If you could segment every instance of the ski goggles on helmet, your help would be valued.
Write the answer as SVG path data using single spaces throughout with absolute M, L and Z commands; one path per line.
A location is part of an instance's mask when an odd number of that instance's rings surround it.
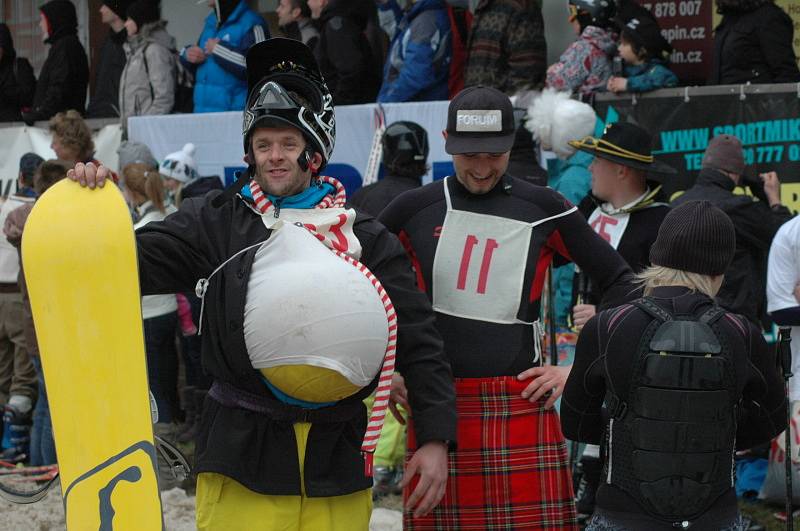
M 252 92 L 243 119 L 244 150 L 249 151 L 249 138 L 252 131 L 256 126 L 282 125 L 297 128 L 304 134 L 312 149 L 322 154 L 324 161 L 329 161 L 335 141 L 335 122 L 331 95 L 311 78 L 294 72 L 283 72 L 267 76 L 259 88 Z

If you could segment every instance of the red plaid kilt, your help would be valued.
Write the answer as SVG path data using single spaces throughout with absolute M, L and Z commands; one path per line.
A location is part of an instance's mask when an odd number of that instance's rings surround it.
M 527 384 L 512 377 L 456 379 L 457 408 L 458 414 L 457 449 L 449 453 L 449 475 L 446 493 L 438 507 L 427 517 L 414 519 L 409 511 L 404 513 L 404 530 L 536 530 L 540 529 L 577 530 L 575 505 L 565 443 L 558 417 L 553 409 L 544 409 L 544 398 L 534 405 L 520 396 Z M 408 461 L 416 447 L 413 429 L 408 429 Z M 403 494 L 406 500 L 417 484 L 414 480 Z

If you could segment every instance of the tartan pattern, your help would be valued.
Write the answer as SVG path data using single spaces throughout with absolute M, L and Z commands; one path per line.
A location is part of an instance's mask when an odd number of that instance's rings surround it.
M 409 513 L 404 513 L 404 530 L 535 530 L 539 529 L 578 530 L 565 442 L 555 410 L 544 410 L 545 398 L 533 405 L 519 396 L 527 384 L 512 377 L 482 378 L 456 379 L 458 422 L 458 449 L 449 453 L 449 474 L 446 494 L 438 507 L 427 517 L 416 519 Z M 415 447 L 413 429 L 409 429 L 409 460 Z M 403 494 L 406 500 L 417 484 L 414 480 Z

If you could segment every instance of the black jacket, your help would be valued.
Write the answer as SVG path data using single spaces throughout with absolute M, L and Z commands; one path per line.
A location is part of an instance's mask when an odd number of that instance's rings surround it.
M 214 175 L 215 176 L 200 177 L 189 182 L 182 187 L 180 193 L 181 201 L 195 197 L 202 197 L 212 190 L 221 190 L 224 188 L 220 179 L 218 176 Z
M 397 367 L 406 379 L 418 438 L 425 442 L 433 440 L 455 441 L 455 396 L 451 372 L 442 355 L 442 341 L 434 326 L 434 315 L 425 295 L 416 288 L 410 264 L 399 241 L 371 217 L 358 215 L 353 229 L 363 248 L 361 260 L 381 281 L 397 309 L 399 326 Z M 212 202 L 221 192 L 211 192 L 204 197 L 184 200 L 178 212 L 159 222 L 150 223 L 136 232 L 142 294 L 171 293 L 193 291 L 196 283 L 241 249 L 265 240 L 269 234 L 258 214 L 238 196 L 216 207 Z M 196 472 L 218 472 L 259 493 L 274 495 L 299 495 L 301 491 L 295 438 L 291 423 L 273 421 L 268 417 L 242 409 L 225 407 L 212 398 L 206 399 L 196 449 Z M 243 332 L 245 302 L 250 270 L 256 251 L 255 247 L 232 260 L 211 279 L 205 299 L 202 341 L 203 369 L 219 381 L 267 398 L 272 396 L 248 358 Z M 364 476 L 360 446 L 367 423 L 366 410 L 360 400 L 351 397 L 342 402 L 354 402 L 364 409 L 364 415 L 352 422 L 311 425 L 305 460 L 305 494 L 311 497 L 338 496 L 369 488 L 372 480 Z
M 722 286 L 717 296 L 720 305 L 731 312 L 741 314 L 747 317 L 754 323 L 759 323 L 761 316 L 765 314 L 766 262 L 770 245 L 779 227 L 793 216 L 785 206 L 769 207 L 765 202 L 757 201 L 745 195 L 737 195 L 733 193 L 736 184 L 726 175 L 713 169 L 704 169 L 699 174 L 695 185 L 674 201 L 673 207 L 691 200 L 707 200 L 727 213 L 733 222 L 736 232 L 736 249 L 733 260 L 726 271 Z
M 510 153 L 509 162 L 507 173 L 515 177 L 539 186 L 547 186 L 548 180 L 548 171 L 541 167 L 537 159 L 538 147 L 529 132 L 521 122 L 517 127 L 515 135 L 515 140 Z
M 377 51 L 373 49 L 367 37 L 367 26 L 376 15 L 375 3 L 367 0 L 332 0 L 321 12 L 319 20 L 320 37 L 315 48 L 315 55 L 322 74 L 333 97 L 333 105 L 344 105 L 375 102 L 381 82 L 381 66 Z
M 365 186 L 357 190 L 349 200 L 349 205 L 364 212 L 377 217 L 386 206 L 393 200 L 401 194 L 405 192 L 421 186 L 421 182 L 419 178 L 401 177 L 388 175 L 376 183 Z
M 639 355 L 639 342 L 653 318 L 643 311 L 625 305 L 593 316 L 583 328 L 576 347 L 575 361 L 565 386 L 561 407 L 561 424 L 564 435 L 571 440 L 598 444 L 602 440 L 608 416 L 603 407 L 610 374 L 616 396 L 627 397 L 629 393 L 632 370 Z M 764 340 L 758 328 L 739 316 L 727 315 L 714 326 L 720 333 L 732 361 L 736 379 L 729 391 L 741 398 L 736 439 L 728 443 L 739 449 L 747 449 L 769 440 L 782 431 L 786 424 L 784 391 L 781 376 L 775 356 Z M 597 507 L 607 511 L 625 515 L 630 522 L 614 522 L 627 529 L 667 530 L 674 528 L 648 518 L 634 523 L 630 516 L 645 512 L 624 492 L 604 482 L 597 491 Z M 681 287 L 655 287 L 650 300 L 674 315 L 700 315 L 711 307 L 713 301 L 708 297 Z M 736 492 L 731 489 L 722 495 L 706 514 L 693 524 L 692 529 L 719 529 L 736 517 Z M 630 468 L 631 464 L 613 461 L 614 470 Z
M 639 273 L 650 265 L 649 252 L 658 234 L 658 230 L 664 218 L 669 211 L 669 206 L 660 202 L 662 198 L 660 193 L 656 198 L 657 204 L 631 212 L 629 222 L 616 250 L 628 264 L 634 273 Z M 579 203 L 579 209 L 587 220 L 595 210 L 601 201 L 597 199 L 590 193 Z
M 21 110 L 31 105 L 36 82 L 31 65 L 26 59 L 17 57 L 11 34 L 7 25 L 0 23 L 0 47 L 4 51 L 0 60 L 0 122 L 15 121 L 21 121 Z
M 127 33 L 124 28 L 119 32 L 110 31 L 100 50 L 96 73 L 94 91 L 86 113 L 87 118 L 111 118 L 119 116 L 119 88 L 121 75 L 126 63 L 126 57 L 123 45 L 127 37 Z
M 54 0 L 42 6 L 41 10 L 45 15 L 50 24 L 51 32 L 50 36 L 45 42 L 51 45 L 48 55 L 40 73 L 33 102 L 33 109 L 28 113 L 23 113 L 23 119 L 29 124 L 39 120 L 47 120 L 59 112 L 74 109 L 83 114 L 85 108 L 86 94 L 89 72 L 87 55 L 83 46 L 77 36 L 77 19 L 74 8 L 68 0 Z
M 708 84 L 780 83 L 800 81 L 800 76 L 793 46 L 793 21 L 781 8 L 770 1 L 766 1 L 753 10 L 744 12 L 732 12 L 724 14 L 722 21 L 715 31 L 714 52 L 714 64 Z

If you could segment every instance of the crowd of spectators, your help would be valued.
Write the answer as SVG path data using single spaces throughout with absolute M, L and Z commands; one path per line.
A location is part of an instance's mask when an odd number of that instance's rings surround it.
M 652 13 L 633 0 L 568 0 L 564 14 L 575 31 L 575 40 L 553 64 L 548 65 L 545 25 L 539 1 L 533 0 L 280 0 L 275 13 L 282 36 L 302 41 L 313 50 L 336 104 L 446 100 L 465 86 L 483 84 L 512 95 L 548 87 L 578 95 L 609 91 L 640 93 L 681 84 L 669 66 L 673 50 Z M 73 108 L 88 118 L 121 118 L 124 125 L 130 116 L 192 112 L 218 112 L 244 109 L 246 94 L 245 56 L 248 47 L 270 37 L 269 23 L 244 0 L 208 0 L 210 10 L 197 41 L 179 48 L 162 19 L 159 0 L 107 0 L 99 10 L 110 30 L 97 56 L 93 95 L 85 108 L 89 71 L 87 55 L 78 38 L 76 10 L 70 0 L 51 0 L 40 7 L 42 40 L 51 47 L 37 80 L 28 61 L 16 56 L 9 28 L 0 23 L 0 120 L 33 123 Z M 790 17 L 771 0 L 715 0 L 722 20 L 714 32 L 714 51 L 709 84 L 798 82 L 800 77 L 793 46 L 793 26 Z

